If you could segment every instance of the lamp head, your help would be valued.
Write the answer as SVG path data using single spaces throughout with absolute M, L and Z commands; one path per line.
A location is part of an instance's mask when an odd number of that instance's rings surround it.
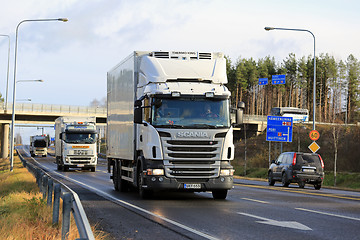
M 69 20 L 66 18 L 59 18 L 58 21 L 67 22 Z
M 267 31 L 274 30 L 274 27 L 265 27 L 264 29 Z

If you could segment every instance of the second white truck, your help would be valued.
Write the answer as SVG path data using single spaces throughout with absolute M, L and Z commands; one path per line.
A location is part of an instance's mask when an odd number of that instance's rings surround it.
M 96 145 L 97 140 L 96 121 L 96 117 L 60 117 L 55 120 L 55 152 L 57 168 L 59 170 L 67 171 L 71 168 L 91 169 L 92 173 L 96 171 L 97 159 L 97 149 Z

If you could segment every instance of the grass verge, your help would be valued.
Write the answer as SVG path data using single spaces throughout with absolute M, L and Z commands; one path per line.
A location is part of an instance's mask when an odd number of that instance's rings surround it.
M 18 157 L 14 158 L 14 172 L 9 172 L 9 160 L 0 159 L 0 239 L 8 240 L 27 239 L 43 239 L 48 240 L 57 239 L 61 239 L 61 214 L 62 210 L 60 208 L 60 221 L 59 225 L 52 225 L 52 209 L 46 203 L 38 189 L 35 178 L 23 167 Z M 74 220 L 72 216 L 70 230 L 68 239 L 75 239 L 80 237 Z M 92 226 L 93 232 L 96 239 L 102 240 L 108 238 L 104 232 L 98 231 Z

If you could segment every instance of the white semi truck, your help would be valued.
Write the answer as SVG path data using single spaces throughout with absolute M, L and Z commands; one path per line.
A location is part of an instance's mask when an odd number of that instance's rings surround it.
M 47 150 L 49 143 L 49 139 L 47 135 L 38 135 L 34 136 L 30 136 L 30 143 L 29 150 L 32 157 L 39 156 L 46 157 L 47 155 Z
M 96 121 L 96 117 L 60 117 L 55 120 L 55 152 L 57 168 L 59 170 L 67 171 L 71 168 L 91 169 L 92 173 L 96 171 L 97 161 L 97 151 L 96 144 L 97 140 Z
M 107 77 L 107 149 L 108 171 L 112 173 L 114 188 L 119 191 L 127 191 L 131 187 L 136 187 L 141 197 L 146 198 L 156 191 L 188 191 L 192 192 L 211 191 L 214 199 L 225 199 L 228 191 L 233 187 L 233 168 L 230 163 L 234 156 L 233 131 L 230 118 L 230 92 L 227 88 L 226 61 L 222 53 L 203 52 L 193 52 L 135 51 L 108 72 Z M 236 110 L 240 117 L 241 109 Z

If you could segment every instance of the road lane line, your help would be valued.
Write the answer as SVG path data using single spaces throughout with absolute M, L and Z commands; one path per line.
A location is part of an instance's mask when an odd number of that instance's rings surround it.
M 253 199 L 247 198 L 242 198 L 240 199 L 251 201 L 265 204 L 269 204 L 270 203 L 265 201 Z
M 302 189 L 303 190 L 298 190 L 274 187 L 264 186 L 251 185 L 245 184 L 239 184 L 237 183 L 233 185 L 248 187 L 255 188 L 275 190 L 279 191 L 296 193 L 308 195 L 321 196 L 326 197 L 330 197 L 334 198 L 351 200 L 360 201 L 360 198 L 343 196 L 331 194 L 321 193 L 306 192 Z
M 301 208 L 300 208 L 294 208 L 298 210 L 310 212 L 324 215 L 332 216 L 342 218 L 358 221 L 360 221 L 360 218 L 349 217 L 347 216 L 335 214 L 323 212 L 307 209 Z

